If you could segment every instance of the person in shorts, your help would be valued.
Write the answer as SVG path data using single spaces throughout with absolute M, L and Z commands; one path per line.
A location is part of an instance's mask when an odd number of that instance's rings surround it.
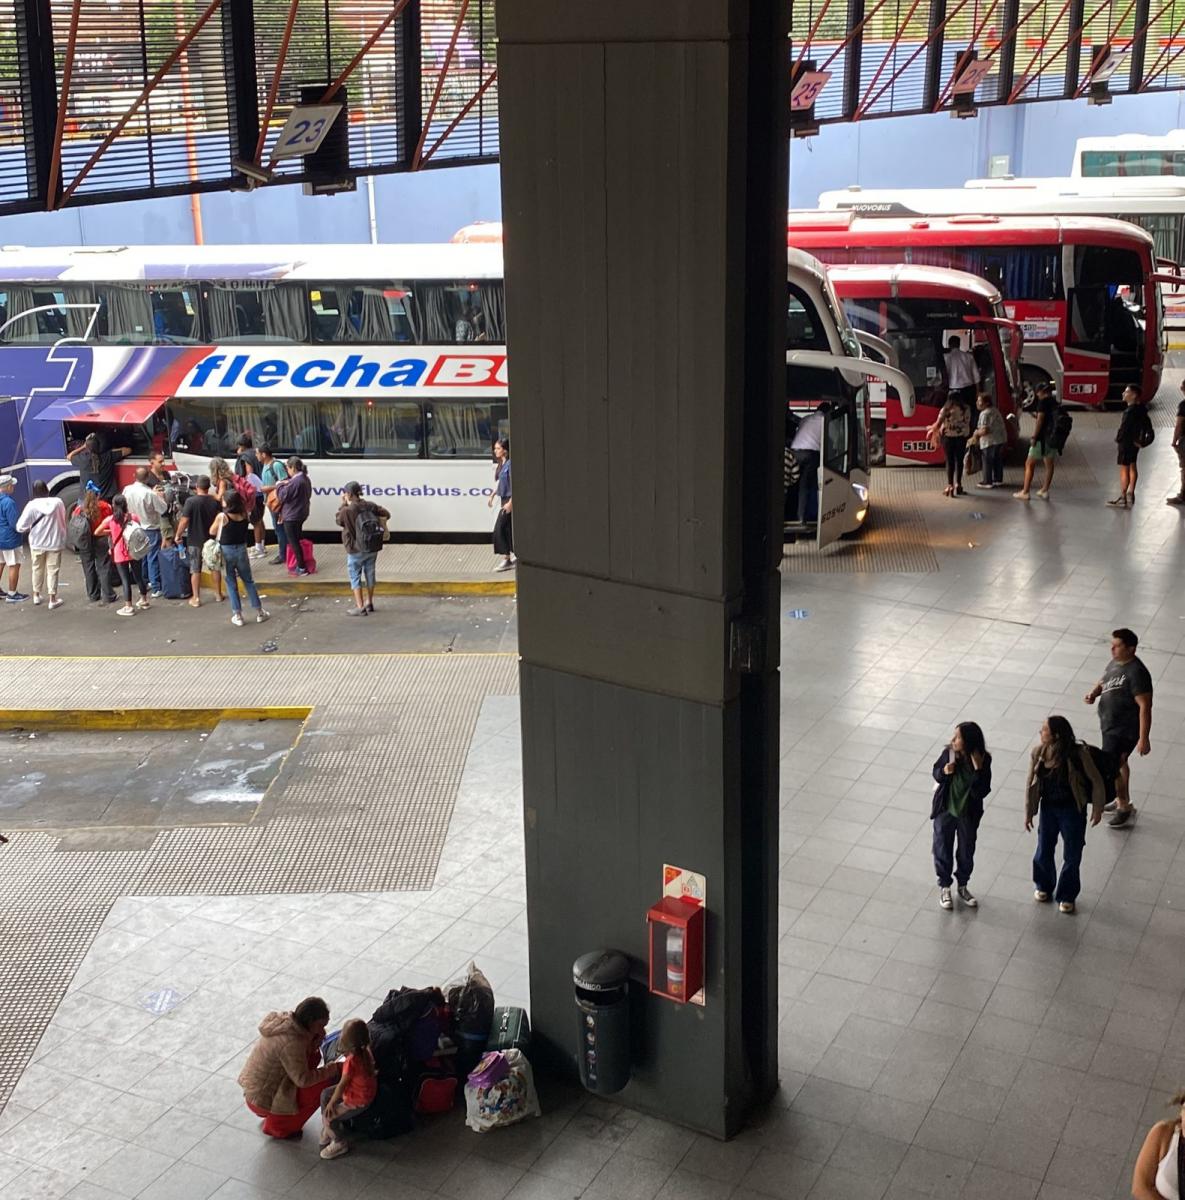
M 1106 501 L 1108 506 L 1125 508 L 1134 505 L 1136 484 L 1138 479 L 1138 457 L 1141 447 L 1150 443 L 1153 435 L 1151 423 L 1138 386 L 1128 384 L 1123 393 L 1125 408 L 1115 437 L 1120 480 L 1120 493 L 1116 498 Z
M 200 589 L 202 568 L 202 550 L 205 543 L 210 537 L 210 532 L 215 520 L 222 513 L 222 506 L 210 493 L 210 477 L 203 475 L 196 480 L 194 494 L 186 501 L 178 522 L 175 536 L 178 543 L 185 541 L 193 595 L 188 603 L 192 607 L 201 607 Z M 226 599 L 222 589 L 222 576 L 220 572 L 213 572 L 216 601 L 220 602 Z
M 1179 492 L 1175 495 L 1168 497 L 1166 503 L 1173 506 L 1180 506 L 1185 505 L 1185 379 L 1181 385 L 1182 399 L 1178 402 L 1172 440 L 1172 446 L 1176 453 L 1179 465 L 1181 482 Z
M 1129 758 L 1133 750 L 1143 757 L 1150 752 L 1150 731 L 1152 715 L 1153 687 L 1150 673 L 1136 654 L 1139 639 L 1131 629 L 1121 628 L 1113 631 L 1111 641 L 1111 660 L 1098 683 L 1084 697 L 1088 706 L 1098 701 L 1103 750 L 1112 755 L 1118 764 L 1116 780 L 1116 799 L 1106 808 L 1114 814 L 1108 824 L 1115 828 L 1124 827 L 1132 818 L 1136 810 L 1131 803 Z
M 24 536 L 18 531 L 19 511 L 12 495 L 16 484 L 16 478 L 9 474 L 0 475 L 0 560 L 4 568 L 3 584 L 6 603 L 18 603 L 27 600 L 28 596 L 18 591 L 19 576 L 24 557 L 23 546 Z
M 1053 439 L 1058 410 L 1052 383 L 1046 382 L 1039 385 L 1036 390 L 1036 425 L 1025 464 L 1022 489 L 1014 494 L 1014 498 L 1025 501 L 1030 500 L 1030 490 L 1038 461 L 1044 463 L 1044 484 L 1037 494 L 1041 499 L 1047 499 L 1055 471 L 1057 451 Z

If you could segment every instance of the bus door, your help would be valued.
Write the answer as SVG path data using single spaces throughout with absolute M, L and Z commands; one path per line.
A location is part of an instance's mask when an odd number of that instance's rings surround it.
M 1063 400 L 1096 405 L 1117 397 L 1128 383 L 1143 385 L 1144 345 L 1143 272 L 1139 256 L 1133 251 L 1098 245 L 1076 245 L 1063 248 L 1067 270 L 1066 385 Z
M 1024 334 L 1018 322 L 1001 317 L 976 315 L 964 318 L 967 324 L 976 328 L 991 356 L 996 387 L 983 389 L 990 391 L 996 406 L 1004 417 L 1008 428 L 1010 442 L 1014 440 L 1018 411 L 1025 397 L 1020 374 L 1020 362 L 1024 344 Z

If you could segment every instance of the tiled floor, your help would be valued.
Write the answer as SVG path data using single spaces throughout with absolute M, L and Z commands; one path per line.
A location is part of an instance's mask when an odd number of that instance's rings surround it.
M 939 564 L 937 574 L 789 575 L 784 579 L 780 996 L 781 1092 L 770 1112 L 726 1146 L 572 1092 L 544 1091 L 542 1119 L 482 1136 L 453 1121 L 322 1164 L 309 1132 L 300 1144 L 264 1142 L 233 1083 L 259 1013 L 318 989 L 340 1016 L 367 1012 L 387 985 L 447 979 L 475 955 L 506 1000 L 526 995 L 521 866 L 511 837 L 493 854 L 489 842 L 518 827 L 516 699 L 493 696 L 483 702 L 434 888 L 416 893 L 122 900 L 113 910 L 0 1122 L 0 1195 L 9 1200 L 38 1197 L 254 1200 L 451 1196 L 522 1200 L 909 1199 L 1106 1200 L 1127 1196 L 1133 1150 L 1171 1092 L 1185 1083 L 1185 828 L 1181 808 L 1185 745 L 1181 517 L 1161 502 L 1176 480 L 1166 437 L 1145 454 L 1140 507 L 1122 514 L 1101 506 L 1112 482 L 1111 417 L 1075 419 L 1081 459 L 1049 504 L 1021 505 L 1002 492 L 944 501 L 935 485 L 918 500 Z M 1032 835 L 1023 832 L 1020 795 L 1027 751 L 1045 714 L 1062 711 L 1089 737 L 1098 727 L 1080 698 L 1104 665 L 1108 630 L 1122 622 L 1140 631 L 1157 688 L 1151 755 L 1135 767 L 1136 827 L 1090 832 L 1079 913 L 1069 918 L 1031 902 Z M 929 765 L 957 719 L 978 719 L 996 759 L 973 883 L 981 908 L 939 911 L 929 862 Z M 145 996 L 171 989 L 185 998 L 167 1015 L 145 1011 Z

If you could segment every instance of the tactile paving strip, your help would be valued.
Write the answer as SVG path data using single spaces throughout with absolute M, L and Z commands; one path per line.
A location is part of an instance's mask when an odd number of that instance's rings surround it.
M 878 468 L 872 475 L 870 522 L 868 528 L 854 538 L 844 539 L 821 550 L 810 543 L 797 543 L 784 547 L 782 571 L 797 573 L 932 573 L 938 570 L 937 560 L 930 546 L 926 525 L 918 507 L 917 496 L 923 479 L 929 487 L 938 476 L 932 471 L 908 468 Z
M 186 661 L 186 687 L 192 695 L 215 695 L 225 705 L 308 704 L 314 709 L 256 820 L 247 825 L 165 829 L 144 849 L 65 849 L 53 832 L 16 833 L 0 853 L 0 1056 L 0 1110 L 4 1106 L 112 903 L 122 895 L 242 895 L 329 891 L 387 891 L 429 888 L 436 874 L 478 712 L 487 695 L 517 692 L 517 658 L 513 655 L 392 656 L 385 657 L 275 656 L 264 675 L 245 677 L 217 659 Z M 75 708 L 83 695 L 97 706 L 150 707 L 160 700 L 155 674 L 112 671 L 94 660 L 11 658 L 0 684 L 0 707 L 22 707 L 35 695 L 41 707 Z

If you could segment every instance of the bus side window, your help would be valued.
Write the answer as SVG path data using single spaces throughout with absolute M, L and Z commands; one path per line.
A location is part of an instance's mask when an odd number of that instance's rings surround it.
M 505 342 L 505 317 L 504 290 L 501 281 L 446 283 L 426 282 L 418 284 L 415 290 L 415 308 L 421 324 L 424 342 L 430 344 L 462 344 L 470 342 Z
M 509 437 L 508 403 L 504 400 L 454 401 L 434 401 L 427 414 L 428 457 L 490 458 L 492 444 L 498 437 Z
M 94 304 L 94 291 L 89 285 L 44 285 L 36 284 L 8 284 L 0 295 L 4 316 L 0 324 L 13 321 L 0 337 L 3 343 L 49 345 L 65 337 L 81 338 L 85 333 L 92 314 L 91 310 L 52 307 L 40 312 L 30 312 L 36 308 L 74 304 Z
M 825 324 L 820 320 L 816 307 L 810 298 L 802 289 L 787 283 L 787 303 L 786 336 L 788 349 L 830 350 L 827 340 Z
M 422 418 L 420 405 L 415 403 L 368 399 L 319 404 L 320 425 L 329 438 L 324 444 L 324 452 L 331 457 L 398 458 L 419 456 L 422 442 Z
M 379 344 L 416 341 L 415 322 L 412 310 L 410 289 L 397 284 L 359 284 L 355 285 L 314 285 L 309 292 L 314 341 L 325 343 L 359 342 Z
M 268 343 L 273 342 L 298 343 L 307 342 L 309 321 L 308 300 L 303 285 L 264 283 L 215 283 L 208 284 L 204 297 L 210 342 Z

